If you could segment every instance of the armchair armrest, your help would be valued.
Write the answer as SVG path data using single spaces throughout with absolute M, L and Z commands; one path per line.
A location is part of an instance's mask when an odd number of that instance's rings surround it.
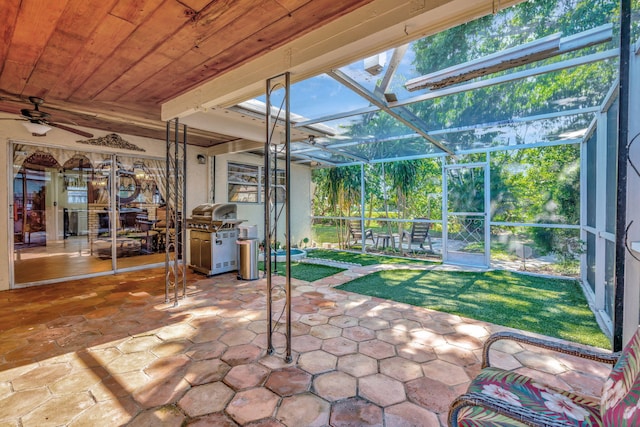
M 558 423 L 558 421 L 530 409 L 524 406 L 511 406 L 508 402 L 481 393 L 471 392 L 460 396 L 454 400 L 450 407 L 448 415 L 448 422 L 449 426 L 458 426 L 458 416 L 461 409 L 468 406 L 482 407 L 530 426 L 538 427 L 542 426 L 546 427 L 567 426 L 563 423 Z
M 491 345 L 500 340 L 509 340 L 542 348 L 603 363 L 615 364 L 620 356 L 620 352 L 611 353 L 603 351 L 600 349 L 593 347 L 574 345 L 567 342 L 555 341 L 514 332 L 503 331 L 492 334 L 484 344 L 482 356 L 482 368 L 490 366 L 490 362 L 489 353 Z

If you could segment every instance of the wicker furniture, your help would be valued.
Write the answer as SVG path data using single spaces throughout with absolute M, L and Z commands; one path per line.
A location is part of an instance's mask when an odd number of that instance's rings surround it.
M 450 426 L 472 427 L 491 426 L 640 426 L 640 333 L 636 333 L 621 353 L 612 353 L 593 348 L 572 345 L 510 332 L 501 332 L 492 335 L 485 344 L 483 351 L 483 369 L 470 385 L 467 393 L 455 399 L 450 408 L 448 421 Z M 601 399 L 583 396 L 540 383 L 526 376 L 490 366 L 489 353 L 491 345 L 500 340 L 510 340 L 566 354 L 606 363 L 615 364 L 604 386 Z

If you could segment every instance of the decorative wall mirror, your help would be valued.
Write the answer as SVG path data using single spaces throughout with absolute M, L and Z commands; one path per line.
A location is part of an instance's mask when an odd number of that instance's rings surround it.
M 140 192 L 140 184 L 136 177 L 134 173 L 122 170 L 118 170 L 118 189 L 117 196 L 119 204 L 124 204 L 129 203 L 135 200 L 138 196 Z

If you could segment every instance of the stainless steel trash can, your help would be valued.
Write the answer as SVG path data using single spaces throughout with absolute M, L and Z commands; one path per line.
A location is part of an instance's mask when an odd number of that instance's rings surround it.
M 255 280 L 259 278 L 258 273 L 258 239 L 251 238 L 249 239 L 240 239 L 236 241 L 238 248 L 238 258 L 239 262 L 238 269 L 238 279 L 245 280 Z

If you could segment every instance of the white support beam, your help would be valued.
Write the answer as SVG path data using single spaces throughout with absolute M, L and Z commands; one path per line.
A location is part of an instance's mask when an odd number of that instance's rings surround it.
M 440 88 L 490 74 L 535 62 L 576 50 L 610 41 L 613 35 L 613 27 L 610 23 L 577 34 L 562 38 L 560 32 L 543 38 L 492 54 L 409 80 L 405 85 L 408 91 L 413 91 L 428 88 Z
M 619 49 L 615 48 L 609 50 L 559 62 L 536 68 L 513 73 L 497 77 L 464 84 L 456 86 L 428 92 L 424 94 L 409 98 L 402 101 L 389 103 L 389 107 L 395 108 L 395 107 L 437 98 L 450 95 L 510 82 L 520 80 L 539 75 L 562 70 L 604 60 L 615 58 L 619 57 Z
M 334 70 L 328 73 L 328 74 L 339 82 L 346 86 L 360 95 L 373 104 L 377 106 L 388 114 L 415 131 L 421 136 L 428 141 L 444 152 L 453 155 L 454 153 L 442 143 L 429 135 L 426 130 L 426 124 L 420 118 L 416 116 L 404 107 L 398 107 L 393 110 L 389 107 L 385 100 L 381 99 L 374 94 L 363 87 L 340 70 Z

